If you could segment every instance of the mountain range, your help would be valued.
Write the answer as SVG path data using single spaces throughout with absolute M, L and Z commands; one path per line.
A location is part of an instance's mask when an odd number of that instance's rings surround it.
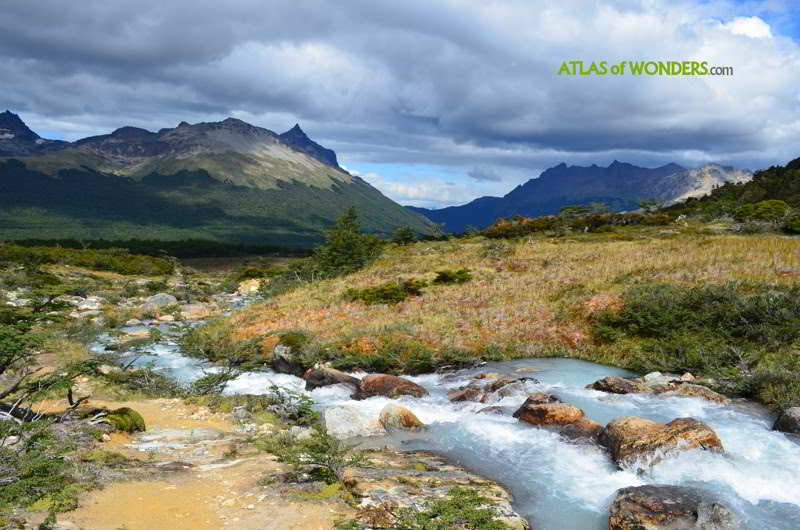
M 428 219 L 395 203 L 361 179 L 340 168 L 335 152 L 316 143 L 297 125 L 281 135 L 231 117 L 219 122 L 186 124 L 153 132 L 128 125 L 103 135 L 89 137 L 72 142 L 42 139 L 15 114 L 8 111 L 0 114 L 0 240 L 25 239 L 200 239 L 239 243 L 284 246 L 311 246 L 322 239 L 324 231 L 346 208 L 357 207 L 366 231 L 386 235 L 405 225 L 422 234 L 431 233 L 433 225 Z
M 654 168 L 646 168 L 623 162 L 615 161 L 605 168 L 597 165 L 578 166 L 562 163 L 546 170 L 537 178 L 531 179 L 515 188 L 503 197 L 481 197 L 463 205 L 436 209 L 409 207 L 443 226 L 446 231 L 454 233 L 464 232 L 471 227 L 480 229 L 490 225 L 498 218 L 519 215 L 530 217 L 557 214 L 562 207 L 569 205 L 586 205 L 593 202 L 607 204 L 612 211 L 636 210 L 642 200 L 652 200 L 664 205 L 708 194 L 716 187 L 729 182 L 746 182 L 752 178 L 752 172 L 715 164 L 708 164 L 699 168 L 689 169 L 673 163 Z

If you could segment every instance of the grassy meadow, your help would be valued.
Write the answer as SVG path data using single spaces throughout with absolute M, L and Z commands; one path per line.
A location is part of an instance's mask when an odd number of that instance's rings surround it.
M 234 340 L 260 340 L 266 358 L 282 336 L 303 337 L 308 363 L 326 359 L 341 367 L 402 372 L 424 372 L 443 364 L 477 358 L 498 359 L 532 356 L 570 356 L 639 369 L 689 369 L 707 376 L 732 377 L 730 363 L 668 362 L 669 354 L 649 355 L 641 347 L 652 342 L 645 334 L 620 332 L 611 340 L 599 335 L 601 315 L 621 310 L 631 289 L 641 285 L 666 284 L 690 291 L 716 285 L 730 292 L 735 306 L 750 293 L 791 288 L 800 276 L 800 239 L 773 234 L 743 236 L 723 232 L 719 226 L 690 223 L 668 227 L 632 227 L 601 234 L 583 233 L 559 238 L 536 236 L 514 240 L 491 240 L 480 237 L 388 246 L 376 262 L 353 274 L 308 284 L 250 307 L 217 326 L 228 327 Z M 367 304 L 348 295 L 354 291 L 409 280 L 427 280 L 420 294 L 391 304 Z M 774 349 L 785 353 L 793 348 L 791 341 L 760 349 L 755 339 L 746 343 L 747 362 L 740 372 L 756 371 L 760 362 L 774 363 Z M 431 282 L 440 270 L 470 269 L 471 281 L 441 285 Z M 783 404 L 785 400 L 769 396 L 761 400 Z M 696 328 L 692 340 L 704 343 Z M 670 330 L 672 339 L 686 330 Z M 756 316 L 753 326 L 773 325 L 761 322 Z M 669 306 L 664 312 L 679 311 Z

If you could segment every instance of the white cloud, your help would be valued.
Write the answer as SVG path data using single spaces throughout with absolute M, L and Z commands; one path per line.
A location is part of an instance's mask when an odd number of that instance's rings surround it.
M 402 182 L 396 180 L 388 179 L 379 173 L 373 172 L 361 174 L 350 170 L 378 189 L 390 198 L 401 204 L 406 205 L 437 208 L 469 202 L 475 196 L 475 188 L 466 183 L 459 183 L 444 180 L 440 178 L 422 174 L 404 176 Z
M 772 34 L 770 26 L 763 20 L 756 16 L 751 17 L 737 17 L 723 26 L 734 34 L 738 35 L 742 35 L 753 38 L 772 38 Z
M 128 5 L 85 0 L 64 12 L 57 0 L 11 3 L 0 11 L 0 80 L 0 107 L 17 111 L 36 129 L 55 131 L 68 138 L 107 131 L 128 124 L 154 129 L 233 115 L 278 131 L 299 122 L 314 139 L 333 148 L 347 164 L 420 164 L 445 166 L 461 177 L 447 180 L 410 171 L 407 183 L 385 179 L 397 196 L 412 201 L 464 201 L 489 192 L 496 194 L 558 162 L 606 164 L 615 159 L 653 166 L 672 161 L 689 166 L 715 160 L 755 168 L 783 162 L 800 155 L 799 46 L 768 16 L 792 17 L 792 3 L 670 0 L 586 0 L 475 2 L 460 0 L 351 1 L 297 0 L 271 3 L 269 10 L 256 0 L 231 0 L 223 4 L 151 0 Z M 701 60 L 735 69 L 733 77 L 572 77 L 553 74 L 561 60 Z

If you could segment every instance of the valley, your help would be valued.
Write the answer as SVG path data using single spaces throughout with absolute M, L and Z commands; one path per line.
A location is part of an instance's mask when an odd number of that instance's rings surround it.
M 523 238 L 497 239 L 478 234 L 452 240 L 390 243 L 356 270 L 285 287 L 282 273 L 325 262 L 336 238 L 311 258 L 234 258 L 191 262 L 200 268 L 144 256 L 129 264 L 121 253 L 106 266 L 126 272 L 100 272 L 78 265 L 87 249 L 51 254 L 47 264 L 20 266 L 25 247 L 6 255 L 2 292 L 11 311 L 26 313 L 45 295 L 60 301 L 44 318 L 61 322 L 49 329 L 36 363 L 47 370 L 67 362 L 89 363 L 70 383 L 75 398 L 89 398 L 71 410 L 60 391 L 30 395 L 24 406 L 43 413 L 59 412 L 67 417 L 51 425 L 80 425 L 86 414 L 130 408 L 142 415 L 143 432 L 97 423 L 95 439 L 68 437 L 65 473 L 78 488 L 57 486 L 23 509 L 22 498 L 5 505 L 5 524 L 35 525 L 50 516 L 57 528 L 140 528 L 186 523 L 198 528 L 400 528 L 438 513 L 470 528 L 617 528 L 609 520 L 662 516 L 652 499 L 683 499 L 688 508 L 669 517 L 694 517 L 709 501 L 719 528 L 794 528 L 800 515 L 795 479 L 780 463 L 797 457 L 796 435 L 773 430 L 798 401 L 792 366 L 779 341 L 764 352 L 750 342 L 726 334 L 740 309 L 750 311 L 761 334 L 781 325 L 783 341 L 795 336 L 796 319 L 759 313 L 760 286 L 770 286 L 772 304 L 791 304 L 798 261 L 798 240 L 779 234 L 740 235 L 732 224 L 679 221 L 665 225 L 616 227 L 613 231 L 532 234 Z M 630 416 L 663 424 L 685 417 L 711 432 L 725 452 L 677 444 L 620 464 L 609 440 L 613 422 Z M 654 326 L 677 326 L 670 316 L 683 310 L 679 289 L 661 299 L 658 290 L 637 291 L 636 285 L 694 289 L 695 304 L 708 288 L 719 304 L 728 296 L 733 304 L 713 318 L 734 319 L 705 325 L 708 336 L 691 326 L 663 340 L 629 331 L 626 307 Z M 739 358 L 693 350 L 692 340 L 738 344 Z M 402 377 L 367 397 L 350 397 L 371 377 Z M 537 420 L 522 410 L 548 414 L 579 411 L 580 419 Z M 412 290 L 367 290 L 383 285 L 411 286 Z M 681 347 L 684 354 L 659 352 Z M 645 504 L 656 512 L 638 513 Z

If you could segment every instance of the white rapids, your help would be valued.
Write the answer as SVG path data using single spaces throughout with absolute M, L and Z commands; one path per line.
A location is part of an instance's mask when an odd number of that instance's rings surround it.
M 402 448 L 431 450 L 509 487 L 515 497 L 515 508 L 532 522 L 535 529 L 584 530 L 607 528 L 607 510 L 616 489 L 645 484 L 694 485 L 714 492 L 738 513 L 749 530 L 800 529 L 800 441 L 770 430 L 774 417 L 763 408 L 745 401 L 722 405 L 696 398 L 651 396 L 646 394 L 614 395 L 584 388 L 587 384 L 608 375 L 633 375 L 625 370 L 572 359 L 529 359 L 489 364 L 453 374 L 408 377 L 431 392 L 424 398 L 405 397 L 398 400 L 430 427 L 422 433 L 384 436 L 360 441 L 366 445 L 388 445 Z M 552 432 L 521 423 L 509 415 L 476 413 L 488 405 L 468 402 L 449 403 L 447 391 L 464 385 L 480 372 L 514 373 L 521 368 L 538 370 L 515 375 L 535 377 L 540 383 L 528 383 L 526 390 L 548 392 L 584 410 L 588 417 L 604 424 L 613 418 L 632 415 L 665 422 L 681 417 L 691 417 L 704 421 L 718 433 L 727 451 L 723 454 L 692 450 L 664 460 L 642 475 L 616 468 L 604 451 L 591 445 L 570 443 Z M 199 361 L 182 356 L 174 342 L 168 339 L 150 348 L 149 355 L 139 361 L 163 368 L 181 381 L 190 381 L 207 371 Z M 268 372 L 250 372 L 229 383 L 226 393 L 266 393 L 272 384 L 305 393 L 303 380 L 293 376 Z M 342 384 L 308 392 L 320 409 L 337 405 L 348 405 L 376 417 L 389 399 L 376 397 L 361 401 L 350 400 L 350 389 Z M 525 391 L 490 405 L 506 405 L 513 410 L 525 400 Z

